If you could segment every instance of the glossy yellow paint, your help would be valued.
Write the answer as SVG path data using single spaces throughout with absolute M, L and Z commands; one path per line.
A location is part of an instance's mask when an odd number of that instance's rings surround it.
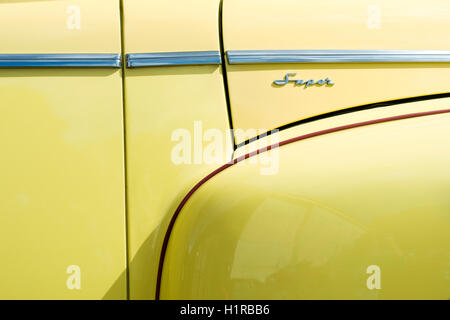
M 427 1 L 415 0 L 347 0 L 343 1 L 327 0 L 316 1 L 282 0 L 278 1 L 268 0 L 224 0 L 224 37 L 226 50 L 300 50 L 305 49 L 318 50 L 343 49 L 366 50 L 450 50 L 450 35 L 448 31 L 450 27 L 450 3 L 446 0 L 431 0 Z
M 0 99 L 1 103 L 0 132 L 0 231 L 2 242 L 0 249 L 0 299 L 126 299 L 126 268 L 123 129 L 122 84 L 120 69 L 38 69 L 13 68 L 0 70 Z M 1 53 L 107 52 L 120 53 L 119 4 L 115 1 L 8 1 L 0 3 L 0 19 L 3 25 L 0 31 Z M 82 29 L 70 31 L 66 30 L 66 6 L 77 3 L 82 9 Z M 74 288 L 78 274 L 81 288 Z
M 450 2 L 443 0 L 427 2 L 378 0 L 374 9 L 373 1 L 358 0 L 341 2 L 327 0 L 318 2 L 286 0 L 280 1 L 267 0 L 257 1 L 226 0 L 224 4 L 224 45 L 226 50 L 331 50 L 336 49 L 359 50 L 448 50 L 450 46 Z M 448 92 L 447 80 L 450 76 L 450 63 L 334 63 L 312 64 L 290 64 L 228 65 L 227 69 L 234 129 L 256 129 L 271 130 L 294 121 L 329 112 L 354 106 L 416 96 Z M 296 73 L 295 79 L 310 80 L 330 79 L 335 84 L 331 86 L 295 86 L 291 83 L 281 87 L 273 84 L 273 80 L 282 80 L 287 73 Z M 380 27 L 372 28 L 373 10 L 379 10 Z M 247 133 L 238 132 L 235 139 L 238 144 L 250 138 Z
M 1 46 L 0 53 L 99 53 L 121 53 L 120 30 L 120 19 L 119 0 L 68 0 L 48 1 L 44 0 L 24 1 L 7 0 L 0 2 L 0 20 L 2 24 L 0 31 Z
M 448 196 L 450 189 L 450 115 L 443 114 L 366 126 L 321 136 L 283 146 L 270 152 L 278 152 L 279 171 L 272 175 L 261 175 L 262 163 L 251 163 L 251 158 L 220 173 L 196 191 L 181 212 L 172 231 L 164 265 L 161 294 L 161 299 L 429 299 L 449 299 L 450 285 L 448 276 L 450 260 L 450 200 Z M 373 264 L 380 268 L 381 289 L 368 289 L 367 282 L 370 276 L 367 271 Z M 350 121 L 355 114 L 341 116 L 340 121 Z M 438 101 L 436 109 L 442 106 Z
M 211 142 L 205 134 L 210 128 L 221 136 L 223 147 L 222 164 L 231 158 L 231 145 L 222 70 L 218 65 L 126 69 L 125 80 L 119 69 L 0 69 L 0 136 L 2 155 L 0 162 L 0 232 L 3 244 L 0 248 L 0 299 L 127 299 L 127 276 L 130 299 L 154 299 L 160 252 L 168 224 L 180 201 L 194 184 L 221 164 L 195 158 L 195 147 L 205 151 Z M 161 298 L 448 298 L 449 232 L 449 117 L 441 115 L 355 129 L 282 147 L 276 175 L 260 175 L 267 163 L 247 162 L 224 171 L 196 192 L 183 211 L 173 231 L 163 275 Z M 219 0 L 161 1 L 123 0 L 1 1 L 0 6 L 0 53 L 142 53 L 183 51 L 219 51 Z M 225 50 L 286 49 L 449 49 L 450 6 L 445 1 L 378 1 L 382 10 L 382 28 L 367 28 L 368 1 L 348 1 L 338 4 L 330 0 L 319 3 L 289 0 L 224 0 Z M 447 92 L 450 64 L 326 64 L 314 65 L 227 66 L 235 128 L 273 128 L 305 117 L 355 105 L 423 94 Z M 402 113 L 449 108 L 448 98 L 338 116 L 282 131 L 280 139 L 338 125 Z M 330 77 L 337 85 L 327 88 L 273 88 L 271 82 L 292 71 L 305 78 Z M 171 158 L 181 132 L 190 135 L 191 162 L 177 165 Z M 367 291 L 365 268 L 371 264 L 381 265 L 383 291 Z M 235 155 L 274 142 L 268 137 L 238 150 Z M 69 287 L 76 266 L 80 268 L 80 290 Z M 127 175 L 127 215 L 125 211 L 125 168 Z
M 218 24 L 219 0 L 191 0 L 187 1 L 173 0 L 156 1 L 126 0 L 124 4 L 125 28 L 125 36 L 127 51 L 129 53 L 138 53 L 202 51 L 217 51 L 219 47 L 219 40 L 218 36 L 219 28 Z
M 125 247 L 123 138 L 121 84 L 120 72 L 107 70 L 15 70 L 0 70 L 0 92 L 1 100 L 0 135 L 2 154 L 1 160 L 0 233 L 2 238 L 0 276 L 0 298 L 5 299 L 79 299 L 126 298 L 125 268 L 126 264 Z M 69 290 L 65 283 L 70 275 L 65 272 L 69 265 L 78 265 L 81 269 L 81 290 Z
M 211 66 L 182 66 L 127 69 L 125 87 L 126 111 L 127 203 L 129 238 L 129 259 L 130 299 L 153 299 L 155 294 L 157 272 L 162 243 L 170 218 L 179 202 L 192 185 L 218 165 L 205 163 L 202 158 L 196 164 L 194 157 L 194 143 L 204 149 L 210 142 L 204 140 L 205 131 L 215 129 L 222 133 L 224 147 L 230 154 L 223 154 L 223 163 L 231 158 L 231 135 L 225 131 L 229 128 L 223 80 L 219 64 Z M 191 51 L 219 51 L 218 24 L 219 1 L 204 0 L 200 1 L 132 1 L 124 1 L 125 27 L 125 48 L 127 53 L 148 52 Z M 180 142 L 172 139 L 172 135 L 181 130 L 188 133 L 191 138 L 189 146 L 192 153 L 191 163 L 175 164 L 171 157 L 173 150 Z M 194 132 L 195 122 L 201 123 L 202 130 Z

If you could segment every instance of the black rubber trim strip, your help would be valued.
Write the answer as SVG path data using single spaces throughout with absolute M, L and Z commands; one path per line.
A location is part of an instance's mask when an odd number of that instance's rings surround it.
M 224 85 L 225 95 L 227 107 L 227 112 L 230 129 L 233 148 L 233 152 L 237 149 L 234 133 L 234 129 L 232 117 L 230 97 L 229 90 L 228 80 L 226 66 L 226 61 L 224 45 L 223 26 L 223 0 L 221 0 L 219 4 L 219 20 L 218 24 L 219 26 L 219 35 L 220 51 L 222 62 L 221 66 L 222 68 L 223 81 Z
M 335 111 L 326 113 L 300 120 L 280 126 L 260 135 L 254 137 L 247 140 L 236 145 L 236 149 L 240 147 L 244 146 L 252 142 L 269 135 L 273 132 L 279 131 L 287 129 L 303 124 L 323 119 L 345 114 L 355 112 L 377 108 L 390 106 L 407 103 L 430 100 L 435 99 L 446 98 L 450 98 L 450 91 L 449 93 L 445 93 L 412 97 L 386 101 L 382 102 L 368 104 L 357 106 Z

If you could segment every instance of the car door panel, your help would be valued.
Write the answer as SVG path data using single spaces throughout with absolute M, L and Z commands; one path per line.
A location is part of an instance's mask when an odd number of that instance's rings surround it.
M 0 231 L 2 235 L 0 277 L 0 297 L 10 299 L 77 299 L 126 298 L 125 213 L 124 159 L 123 144 L 121 55 L 119 2 L 111 0 L 58 1 L 8 1 L 0 3 L 0 19 L 2 23 L 0 34 L 0 97 L 2 114 L 0 118 L 1 170 Z

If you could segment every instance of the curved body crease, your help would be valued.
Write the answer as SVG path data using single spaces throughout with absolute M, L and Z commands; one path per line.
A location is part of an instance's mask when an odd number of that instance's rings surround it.
M 204 178 L 186 195 L 174 214 L 167 236 L 160 267 L 159 299 L 345 299 L 445 298 L 448 294 L 449 283 L 446 277 L 449 251 L 450 201 L 444 194 L 450 190 L 449 152 L 450 109 L 441 109 L 370 120 L 323 130 L 295 137 L 236 158 Z M 276 150 L 281 147 L 273 161 L 280 161 L 279 171 L 273 175 L 260 175 L 261 165 L 258 161 L 251 163 L 251 159 Z M 368 280 L 372 266 L 379 267 L 383 275 L 383 291 L 370 290 Z M 410 127 L 422 129 L 411 132 Z M 413 142 L 418 148 L 409 148 Z M 426 175 L 422 167 L 428 168 Z M 411 194 L 416 200 L 411 202 Z

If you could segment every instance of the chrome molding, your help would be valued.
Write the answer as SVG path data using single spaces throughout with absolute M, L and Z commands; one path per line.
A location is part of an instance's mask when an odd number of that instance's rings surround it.
M 87 67 L 91 68 L 96 67 L 110 67 L 117 68 L 121 66 L 121 54 L 0 54 L 0 68 L 3 67 Z
M 251 51 L 227 51 L 228 64 L 248 64 L 271 63 L 335 63 L 380 62 L 450 62 L 450 51 L 428 50 L 255 50 Z
M 154 53 L 143 53 L 127 54 L 126 59 L 127 67 L 130 68 L 141 67 L 162 66 L 185 65 L 200 65 L 221 64 L 221 56 L 219 51 L 195 51 L 193 52 L 176 52 Z

